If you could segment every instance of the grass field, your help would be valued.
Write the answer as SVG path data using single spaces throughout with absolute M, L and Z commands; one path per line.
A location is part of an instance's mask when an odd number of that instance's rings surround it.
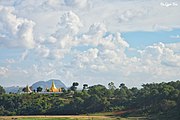
M 146 120 L 145 118 L 137 117 L 122 118 L 118 117 L 100 116 L 87 116 L 83 115 L 85 116 L 0 116 L 0 120 Z
M 16 120 L 143 120 L 145 119 L 137 118 L 94 118 L 88 117 L 90 118 L 21 118 Z
M 25 116 L 0 116 L 0 120 L 147 120 L 146 118 L 142 117 L 132 117 L 124 118 L 120 117 L 123 112 L 122 111 L 120 112 L 109 112 L 95 113 L 91 114 L 75 115 L 41 115 Z
M 23 118 L 21 119 L 17 119 L 20 120 L 115 120 L 117 119 L 105 118 L 46 118 L 48 119 L 44 118 Z

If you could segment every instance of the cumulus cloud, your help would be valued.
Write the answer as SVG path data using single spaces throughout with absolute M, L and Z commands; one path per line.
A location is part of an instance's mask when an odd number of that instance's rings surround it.
M 153 27 L 154 30 L 157 31 L 166 30 L 164 31 L 169 31 L 173 29 L 172 27 L 168 26 L 155 24 Z
M 83 8 L 88 6 L 88 0 L 64 0 L 65 5 L 73 7 Z
M 176 54 L 180 54 L 180 42 L 176 42 L 178 43 L 172 43 L 166 44 L 167 47 L 173 50 Z
M 12 64 L 16 62 L 14 59 L 6 59 L 7 63 Z
M 0 6 L 0 28 L 1 32 L 0 36 L 1 46 L 6 47 L 22 47 L 30 49 L 35 47 L 35 42 L 33 38 L 33 28 L 35 24 L 33 21 L 17 17 L 13 12 L 14 12 L 14 9 L 10 7 L 6 7 Z
M 134 20 L 132 19 L 136 19 L 141 18 L 145 16 L 147 12 L 144 11 L 146 10 L 142 11 L 144 10 L 138 11 L 130 9 L 125 11 L 122 13 L 118 13 L 120 14 L 118 18 L 119 22 L 128 22 Z
M 149 31 L 162 30 L 166 30 L 170 28 L 178 28 L 180 27 L 178 19 L 179 19 L 179 15 L 177 11 L 179 11 L 180 7 L 174 5 L 179 5 L 180 1 L 176 0 L 172 2 L 165 2 L 162 0 L 153 0 L 144 2 L 135 0 L 129 1 L 115 0 L 111 1 L 103 0 L 95 1 L 97 0 L 64 0 L 60 1 L 56 0 L 41 0 L 21 1 L 3 1 L 1 4 L 5 6 L 14 6 L 17 11 L 20 15 L 28 18 L 32 18 L 39 25 L 35 29 L 42 30 L 38 27 L 44 28 L 45 26 L 50 28 L 42 31 L 49 31 L 55 27 L 51 22 L 57 22 L 59 19 L 59 15 L 62 14 L 66 11 L 71 11 L 74 13 L 78 14 L 79 18 L 83 21 L 84 25 L 84 29 L 88 29 L 89 25 L 96 22 L 104 22 L 110 31 L 139 31 Z M 171 4 L 171 7 L 163 7 L 162 4 Z M 153 29 L 155 25 L 159 25 L 155 27 L 158 29 Z M 42 22 L 45 23 L 43 27 Z
M 35 50 L 36 50 L 36 51 L 38 55 L 38 56 L 42 57 L 46 57 L 45 58 L 49 56 L 50 52 L 49 48 L 46 47 L 42 45 L 38 45 Z
M 179 28 L 179 7 L 161 7 L 159 3 L 163 0 L 154 0 L 143 2 L 137 2 L 137 0 L 127 0 L 129 1 L 115 0 L 111 1 L 105 0 L 65 0 L 61 1 L 57 0 L 38 0 L 24 1 L 18 0 L 14 1 L 2 1 L 0 9 L 0 46 L 7 48 L 12 47 L 17 50 L 16 47 L 22 48 L 16 56 L 21 56 L 21 61 L 18 63 L 6 57 L 8 64 L 12 63 L 14 64 L 7 67 L 0 67 L 0 75 L 4 75 L 8 73 L 7 77 L 10 80 L 17 78 L 25 79 L 26 84 L 31 81 L 31 83 L 38 80 L 44 80 L 56 77 L 70 84 L 75 80 L 77 80 L 82 83 L 86 82 L 92 84 L 101 83 L 105 84 L 110 81 L 114 80 L 114 82 L 119 84 L 119 80 L 123 80 L 120 82 L 129 82 L 129 85 L 145 82 L 154 82 L 160 79 L 167 80 L 179 78 L 180 56 L 180 49 L 179 43 L 173 43 L 169 44 L 161 43 L 150 45 L 141 50 L 130 48 L 129 44 L 119 32 L 140 31 L 154 31 L 171 30 L 174 28 Z M 127 54 L 127 49 L 133 49 L 133 51 L 139 54 L 132 57 Z M 24 65 L 23 60 L 28 60 L 27 65 Z M 179 36 L 174 36 L 174 38 L 179 38 Z M 4 7 L 6 6 L 14 6 L 12 7 Z M 144 82 L 140 80 L 144 78 Z
M 61 16 L 61 18 L 59 24 L 59 28 L 54 36 L 58 38 L 64 35 L 68 34 L 70 35 L 74 35 L 78 33 L 79 31 L 79 30 L 83 25 L 80 20 L 80 19 L 74 12 L 70 11 L 65 13 Z
M 30 51 L 26 50 L 22 53 L 21 57 L 20 61 L 21 61 L 25 60 L 28 56 L 29 52 Z
M 112 34 L 110 34 L 106 36 L 103 36 L 106 34 L 106 30 L 104 26 L 103 27 L 99 27 L 99 24 L 94 30 L 93 34 L 86 34 L 86 33 L 83 35 L 82 36 L 80 44 L 83 45 L 88 45 L 92 47 L 87 50 L 88 51 L 80 52 L 76 53 L 75 62 L 79 67 L 84 69 L 85 68 L 101 70 L 103 71 L 112 66 L 112 64 L 119 64 L 125 60 L 126 58 L 125 49 L 129 47 L 129 44 L 122 38 L 120 33 Z M 93 36 L 95 36 L 100 36 L 97 38 Z M 91 25 L 90 29 L 92 27 Z M 91 31 L 90 33 L 92 33 Z M 99 29 L 100 28 L 102 29 Z M 102 69 L 103 68 L 105 69 Z
M 87 34 L 90 35 L 94 35 L 98 34 L 102 36 L 106 31 L 107 33 L 107 29 L 105 25 L 101 23 L 96 23 L 92 24 L 89 28 L 89 30 Z
M 179 53 L 175 53 L 173 49 L 167 46 L 170 46 L 162 43 L 158 43 L 160 44 L 155 44 L 152 46 L 147 46 L 145 50 L 141 51 L 141 56 L 140 60 L 142 64 L 143 67 L 144 65 L 144 70 L 147 72 L 152 73 L 156 75 L 161 75 L 166 74 L 167 76 L 170 75 L 177 75 L 178 73 L 178 71 L 176 71 L 172 72 L 171 70 L 175 68 L 173 67 L 177 67 L 174 69 L 178 69 L 180 64 L 179 59 L 180 61 L 180 55 Z M 169 70 L 169 74 L 168 72 Z
M 55 59 L 58 58 L 56 59 L 60 59 L 64 58 L 64 55 L 69 53 L 70 52 L 71 52 L 72 47 L 74 47 L 78 45 L 79 44 L 78 40 L 77 40 L 74 38 L 68 35 L 65 36 L 61 38 L 58 38 L 56 42 L 52 44 L 53 48 L 49 49 L 49 53 L 48 51 L 49 55 L 46 57 Z
M 53 33 L 48 38 L 40 37 L 39 39 L 39 43 L 36 47 L 35 50 L 38 55 L 44 57 L 44 58 L 55 59 L 60 59 L 64 58 L 64 55 L 69 53 L 72 47 L 76 46 L 80 43 L 79 42 L 76 36 L 78 33 L 83 24 L 82 23 L 80 20 L 80 18 L 74 12 L 70 11 L 68 12 L 63 12 L 65 13 L 61 15 L 60 18 L 59 22 L 57 24 L 57 30 Z
M 4 76 L 4 74 L 5 76 L 8 71 L 8 68 L 4 67 L 0 67 L 0 75 Z
M 49 43 L 56 43 L 57 39 L 55 37 L 51 36 L 47 39 L 48 44 Z
M 95 48 L 94 49 L 92 48 L 90 49 L 89 49 L 86 51 L 77 55 L 77 60 L 83 63 L 88 63 L 92 61 L 94 61 L 94 58 L 95 60 L 98 56 L 98 52 L 99 50 Z

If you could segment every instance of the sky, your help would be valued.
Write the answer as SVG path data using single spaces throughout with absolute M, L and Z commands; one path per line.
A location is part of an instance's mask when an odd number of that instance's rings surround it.
M 46 81 L 50 79 L 59 79 L 69 87 L 75 81 L 80 83 L 80 86 L 85 83 L 89 85 L 102 84 L 106 86 L 109 82 L 114 82 L 117 87 L 123 82 L 129 87 L 139 87 L 143 84 L 155 82 L 165 82 L 179 80 L 180 78 L 180 0 L 37 0 L 0 0 L 0 85 L 7 87 L 10 86 L 21 86 L 30 85 L 38 81 Z

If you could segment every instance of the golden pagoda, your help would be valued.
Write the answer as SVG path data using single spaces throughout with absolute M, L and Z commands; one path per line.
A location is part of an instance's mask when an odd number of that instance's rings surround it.
M 24 92 L 31 93 L 32 91 L 28 85 L 27 85 L 24 90 Z
M 61 88 L 56 88 L 56 85 L 55 87 L 54 81 L 52 81 L 52 85 L 50 89 L 49 88 L 49 92 L 61 92 Z

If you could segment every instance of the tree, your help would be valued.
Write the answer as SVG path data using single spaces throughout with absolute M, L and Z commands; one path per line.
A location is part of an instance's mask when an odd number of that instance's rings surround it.
M 23 90 L 21 91 L 25 92 L 26 87 L 25 87 L 21 89 Z
M 77 82 L 73 82 L 72 86 L 69 88 L 73 91 L 76 91 L 77 90 L 77 86 L 80 84 Z
M 73 86 L 78 86 L 80 84 L 77 82 L 73 82 Z
M 37 86 L 37 92 L 42 92 L 42 90 L 43 88 L 39 86 L 38 88 Z
M 5 89 L 1 86 L 0 87 L 0 95 L 5 93 Z
M 108 88 L 112 90 L 115 90 L 116 88 L 113 82 L 111 82 L 108 84 Z
M 87 90 L 88 86 L 88 84 L 83 84 L 83 90 Z
M 176 106 L 177 103 L 175 101 L 171 100 L 162 100 L 162 102 L 160 104 L 161 108 L 163 111 L 167 111 L 167 110 L 171 109 Z
M 80 97 L 75 97 L 73 102 L 71 103 L 72 105 L 72 109 L 74 110 L 75 114 L 80 114 L 84 112 L 84 110 L 83 106 L 84 100 Z
M 87 112 L 97 112 L 102 111 L 101 104 L 102 104 L 101 99 L 100 97 L 95 94 L 91 96 L 90 95 L 89 99 L 86 100 L 84 104 Z
M 138 89 L 134 87 L 129 89 L 129 88 L 122 84 L 120 88 L 114 90 L 108 89 L 102 85 L 96 85 L 90 86 L 87 90 L 75 92 L 70 89 L 67 90 L 71 92 L 67 92 L 60 94 L 4 94 L 0 95 L 0 115 L 51 115 L 74 114 L 85 114 L 97 112 L 120 111 L 118 110 L 133 111 L 121 115 L 125 116 L 124 115 L 153 116 L 154 119 L 167 120 L 180 120 L 180 83 L 178 80 L 177 82 L 163 83 L 151 83 L 145 84 L 140 88 Z M 72 87 L 77 87 L 78 83 L 72 83 Z M 87 88 L 86 83 L 82 87 Z M 158 117 L 163 117 L 161 118 L 155 118 Z M 111 83 L 110 86 L 114 84 Z M 109 91 L 114 91 L 112 93 Z
M 90 86 L 88 92 L 88 94 L 92 95 L 96 95 L 101 98 L 104 97 L 109 97 L 110 95 L 110 93 L 108 89 L 104 86 L 99 84 L 99 85 Z
M 61 88 L 62 92 L 65 93 L 66 91 L 66 89 L 65 88 Z
M 119 87 L 120 88 L 121 88 L 125 87 L 125 84 L 123 83 L 121 83 Z

